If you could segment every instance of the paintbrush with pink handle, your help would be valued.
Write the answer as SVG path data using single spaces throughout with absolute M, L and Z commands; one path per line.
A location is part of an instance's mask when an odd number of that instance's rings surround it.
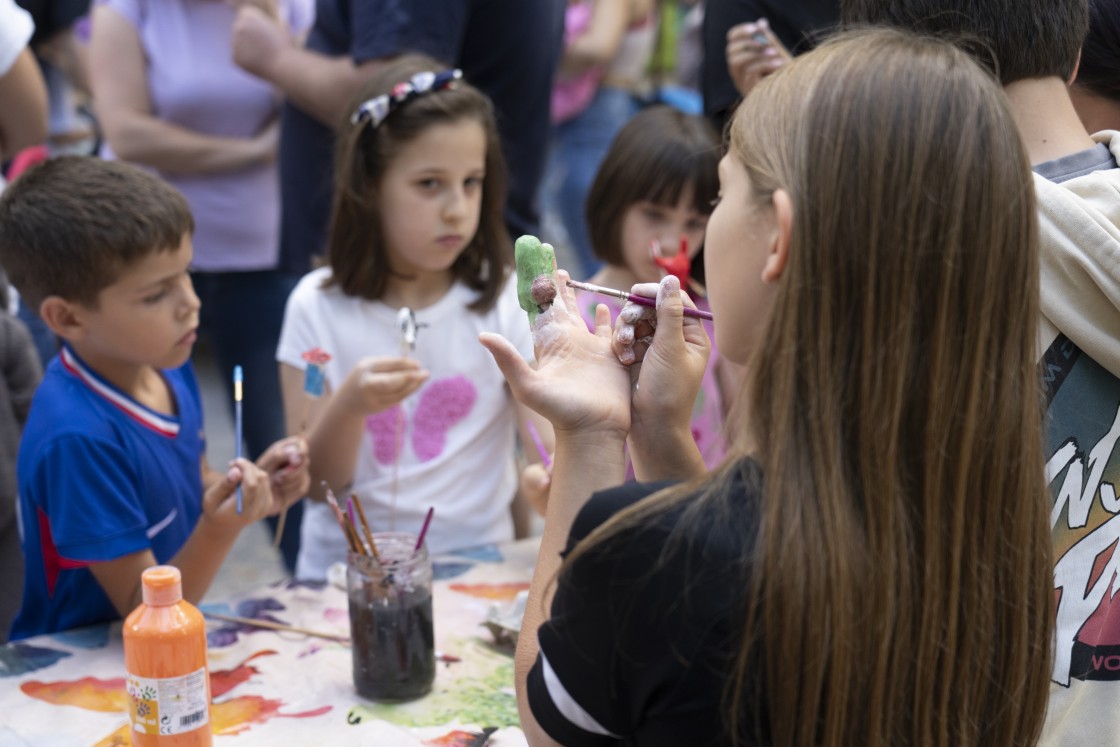
M 631 294 L 627 292 L 597 285 L 570 280 L 566 283 L 570 287 L 585 291 L 626 300 L 636 304 L 652 308 L 656 308 L 656 301 L 652 298 Z M 683 315 L 710 321 L 713 321 L 712 313 L 685 306 Z

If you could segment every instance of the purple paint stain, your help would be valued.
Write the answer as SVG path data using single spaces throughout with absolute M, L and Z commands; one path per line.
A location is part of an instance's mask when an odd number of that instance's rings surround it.
M 284 624 L 289 623 L 266 613 L 270 611 L 283 611 L 285 606 L 273 598 L 252 598 L 238 603 L 236 610 L 231 612 L 227 604 L 211 604 L 203 606 L 203 611 L 269 621 Z M 218 622 L 215 618 L 207 627 L 207 643 L 210 648 L 220 648 L 230 646 L 237 642 L 240 634 L 262 632 L 263 628 L 240 623 L 225 622 L 218 626 Z
M 457 376 L 435 382 L 423 390 L 414 419 L 412 438 L 413 450 L 420 461 L 425 462 L 437 457 L 443 452 L 446 442 L 446 436 L 451 427 L 465 418 L 470 412 L 477 398 L 477 392 L 472 382 L 464 376 Z
M 423 389 L 411 425 L 411 443 L 414 454 L 419 461 L 426 462 L 442 454 L 446 444 L 446 437 L 449 430 L 468 416 L 477 401 L 477 391 L 473 383 L 465 376 L 455 376 L 434 382 Z M 397 457 L 396 442 L 403 410 L 397 406 L 388 410 L 367 417 L 365 426 L 373 441 L 373 453 L 377 462 L 383 465 L 391 465 Z
M 396 458 L 398 431 L 401 427 L 400 419 L 403 415 L 403 409 L 398 405 L 386 410 L 366 417 L 366 429 L 373 439 L 374 455 L 379 464 L 392 464 Z
M 248 599 L 238 603 L 236 615 L 241 617 L 266 619 L 268 617 L 259 613 L 269 611 L 281 611 L 285 609 L 285 606 L 273 598 L 266 597 L 260 598 Z
M 206 637 L 208 647 L 212 649 L 228 647 L 236 643 L 238 639 L 238 630 L 234 627 L 212 628 L 208 626 Z
M 295 589 L 300 589 L 321 590 L 327 586 L 326 580 L 298 579 L 292 578 L 282 580 L 278 582 L 281 588 L 290 590 Z

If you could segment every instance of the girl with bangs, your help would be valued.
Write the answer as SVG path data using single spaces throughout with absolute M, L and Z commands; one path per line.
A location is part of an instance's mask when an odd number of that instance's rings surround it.
M 516 438 L 531 415 L 514 401 L 499 372 L 475 340 L 482 330 L 510 334 L 522 356 L 532 359 L 531 339 L 517 300 L 511 243 L 501 214 L 505 196 L 505 170 L 491 101 L 454 71 L 423 55 L 405 55 L 386 65 L 368 84 L 338 140 L 335 191 L 327 248 L 327 264 L 304 277 L 289 298 L 277 353 L 289 432 L 307 432 L 315 502 L 307 504 L 296 576 L 323 580 L 331 563 L 346 561 L 346 548 L 330 508 L 323 501 L 322 483 L 343 496 L 353 493 L 374 529 L 418 533 L 430 507 L 435 511 L 426 543 L 434 554 L 514 539 L 513 503 L 517 490 Z M 307 357 L 318 347 L 331 357 L 323 366 L 324 392 L 309 402 L 306 387 Z M 551 443 L 549 425 L 542 421 L 543 436 Z

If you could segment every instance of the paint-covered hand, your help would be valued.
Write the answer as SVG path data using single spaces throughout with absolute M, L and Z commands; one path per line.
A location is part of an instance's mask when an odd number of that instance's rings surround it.
M 613 348 L 620 361 L 628 366 L 633 384 L 632 411 L 633 428 L 688 428 L 694 403 L 698 394 L 710 351 L 710 341 L 700 319 L 684 316 L 684 306 L 696 307 L 686 294 L 681 292 L 679 280 L 670 274 L 658 284 L 648 283 L 633 286 L 630 294 L 656 298 L 658 307 L 652 308 L 628 302 L 619 313 L 613 336 Z
M 399 403 L 418 389 L 429 377 L 429 372 L 422 369 L 419 363 L 413 359 L 402 357 L 367 357 L 360 360 L 348 374 L 335 395 L 349 412 L 369 415 L 384 411 Z
M 594 432 L 626 435 L 630 425 L 629 374 L 611 352 L 609 312 L 604 306 L 597 311 L 595 332 L 588 330 L 579 313 L 573 290 L 567 286 L 568 273 L 560 269 L 553 275 L 553 284 L 559 293 L 546 311 L 539 314 L 532 326 L 536 363 L 535 368 L 529 365 L 506 339 L 497 334 L 485 333 L 479 339 L 494 357 L 518 401 L 551 421 L 558 436 Z
M 228 528 L 238 529 L 277 512 L 281 506 L 274 497 L 269 473 L 243 457 L 232 461 L 224 475 L 206 490 L 203 496 L 203 514 L 215 524 Z M 242 511 L 238 514 L 236 491 L 239 486 L 242 492 Z
M 530 326 L 534 325 L 538 317 L 555 299 L 556 289 L 552 282 L 553 274 L 556 269 L 555 253 L 552 246 L 542 242 L 535 236 L 525 235 L 518 238 L 515 244 L 515 257 L 519 306 L 527 312 Z
M 269 474 L 272 485 L 273 494 L 280 508 L 285 508 L 308 493 L 310 486 L 308 447 L 305 439 L 299 436 L 293 436 L 276 442 L 269 447 L 256 462 L 257 466 Z

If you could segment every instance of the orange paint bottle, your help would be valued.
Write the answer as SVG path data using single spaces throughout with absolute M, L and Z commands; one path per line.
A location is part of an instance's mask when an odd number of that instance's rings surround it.
M 124 620 L 123 637 L 130 711 L 131 740 L 133 747 L 209 747 L 212 743 L 209 682 L 204 618 L 198 609 L 182 598 L 181 574 L 176 567 L 155 565 L 142 573 L 143 602 Z

